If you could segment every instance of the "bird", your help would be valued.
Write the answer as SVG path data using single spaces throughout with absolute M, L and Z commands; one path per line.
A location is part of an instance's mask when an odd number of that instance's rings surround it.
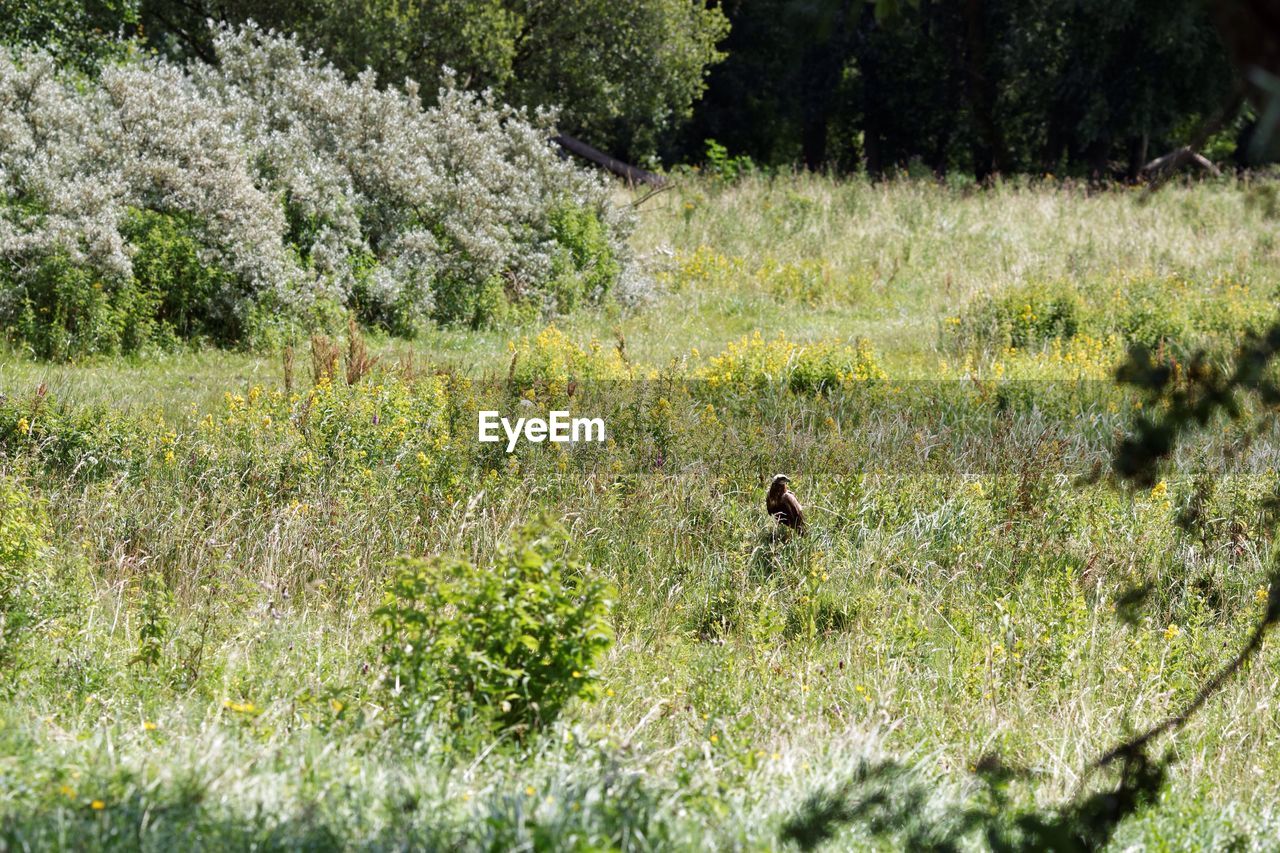
M 771 481 L 766 498 L 766 510 L 779 523 L 800 533 L 804 532 L 805 524 L 802 507 L 793 493 L 789 490 L 788 485 L 790 478 L 786 475 L 778 474 Z

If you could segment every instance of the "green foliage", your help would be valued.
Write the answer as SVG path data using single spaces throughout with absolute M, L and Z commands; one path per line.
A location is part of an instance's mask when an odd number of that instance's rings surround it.
M 48 50 L 62 63 L 89 73 L 96 71 L 102 64 L 127 55 L 130 49 L 129 43 L 121 40 L 121 36 L 133 36 L 140 21 L 140 0 L 0 0 L 0 44 L 11 47 L 36 47 Z
M 97 592 L 23 645 L 16 689 L 0 703 L 0 848 L 149 847 L 393 848 L 410 836 L 431 849 L 766 849 L 829 838 L 827 849 L 1030 848 L 1211 849 L 1273 837 L 1280 754 L 1266 748 L 1276 646 L 1263 646 L 1246 677 L 1226 682 L 1172 745 L 1184 756 L 1161 783 L 1159 752 L 1090 769 L 1081 764 L 1135 723 L 1179 716 L 1238 647 L 1234 639 L 1274 605 L 1264 558 L 1274 547 L 1274 408 L 1260 396 L 1214 386 L 1258 424 L 1205 411 L 1210 425 L 1165 457 L 1149 491 L 1078 477 L 1106 458 L 1139 399 L 1104 382 L 1000 383 L 973 367 L 978 381 L 911 382 L 908 376 L 955 376 L 931 333 L 968 295 L 1065 280 L 1084 306 L 1077 343 L 1144 291 L 1193 332 L 1255 312 L 1269 285 L 1245 299 L 1215 275 L 1267 283 L 1274 258 L 1256 248 L 1269 229 L 1239 224 L 1240 195 L 1224 186 L 1173 187 L 1140 208 L 1127 195 L 999 186 L 963 197 L 932 185 L 841 183 L 800 175 L 705 194 L 685 231 L 682 187 L 657 199 L 641 250 L 672 246 L 689 260 L 663 298 L 622 319 L 589 314 L 503 349 L 501 336 L 449 328 L 414 345 L 414 363 L 395 368 L 398 345 L 371 341 L 381 367 L 349 384 L 343 362 L 314 390 L 304 348 L 282 384 L 279 358 L 214 350 L 62 367 L 1 354 L 0 458 L 45 505 L 46 566 L 85 566 Z M 616 582 L 616 646 L 596 660 L 598 701 L 568 703 L 545 734 L 516 745 L 496 727 L 425 725 L 388 738 L 386 719 L 421 714 L 489 721 L 448 668 L 423 668 L 424 701 L 391 701 L 378 662 L 384 626 L 372 614 L 388 560 L 401 553 L 466 555 L 473 585 L 507 572 L 501 537 L 541 513 L 571 520 L 582 559 Z M 872 393 L 822 393 L 765 378 L 764 393 L 700 381 L 725 343 L 778 322 L 795 341 L 871 339 L 888 376 Z M 552 384 L 583 414 L 608 418 L 608 446 L 476 448 L 475 408 L 535 414 Z M 762 486 L 777 471 L 789 472 L 812 525 L 806 537 L 773 537 Z M 772 279 L 824 278 L 868 281 L 862 300 L 838 311 Z M 740 376 L 782 376 L 808 345 L 774 346 L 762 335 Z M 424 591 L 415 610 L 447 632 L 480 631 Z M 1187 391 L 1191 362 L 1163 363 L 1169 389 Z M 1018 354 L 1053 374 L 1054 342 Z M 445 561 L 420 568 L 432 582 L 453 577 Z M 1144 396 L 1142 412 L 1156 418 L 1164 405 Z M 980 757 L 994 749 L 1023 772 Z M 656 382 L 591 381 L 654 374 Z
M 165 645 L 169 638 L 171 627 L 172 596 L 165 583 L 163 576 L 155 571 L 144 576 L 141 588 L 138 636 L 138 652 L 134 660 L 147 669 L 156 669 L 163 662 Z
M 41 359 L 63 360 L 90 355 L 138 351 L 152 336 L 157 305 L 153 295 L 138 288 L 133 280 L 104 276 L 74 262 L 63 253 L 31 260 L 29 265 L 0 286 L 9 291 L 5 318 L 13 341 Z
M 549 14 L 544 4 L 522 0 L 513 4 L 525 23 L 515 64 L 512 93 L 519 103 L 562 105 L 562 127 L 626 159 L 639 160 L 654 152 L 662 134 L 687 117 L 703 91 L 705 69 L 724 58 L 717 46 L 730 29 L 719 5 L 695 0 L 583 0 Z
M 552 231 L 560 249 L 553 262 L 551 291 L 556 301 L 557 311 L 565 314 L 589 300 L 597 301 L 604 296 L 618 279 L 622 266 L 615 257 L 607 229 L 595 212 L 576 205 L 563 205 L 551 213 Z
M 210 15 L 219 22 L 240 23 L 250 19 L 265 27 L 294 32 L 309 46 L 320 48 L 340 68 L 352 76 L 371 66 L 385 80 L 415 79 L 432 95 L 441 80 L 441 66 L 453 68 L 469 88 L 492 87 L 501 98 L 521 106 L 561 106 L 561 128 L 624 157 L 639 158 L 653 153 L 661 135 L 687 116 L 704 88 L 704 68 L 722 58 L 716 47 L 727 31 L 727 21 L 718 6 L 695 0 L 590 0 L 562 6 L 529 0 L 462 0 L 409 4 L 381 0 L 305 3 L 288 0 L 231 0 L 208 9 L 176 0 L 145 0 L 142 13 L 152 44 L 175 53 L 211 60 L 210 38 L 205 22 Z
M 756 173 L 758 168 L 752 158 L 746 155 L 730 156 L 726 147 L 713 139 L 706 140 L 705 167 L 707 174 L 727 182 L 733 182 L 743 177 Z
M 821 341 L 810 344 L 795 344 L 781 334 L 776 338 L 768 340 L 758 333 L 730 343 L 722 353 L 712 358 L 703 376 L 713 387 L 722 386 L 732 389 L 758 391 L 772 387 L 785 388 L 800 395 L 829 392 L 839 388 L 884 379 L 885 374 L 870 344 L 862 339 L 850 345 L 834 341 Z
M 609 587 L 585 568 L 564 557 L 564 540 L 556 532 L 528 528 L 499 552 L 492 566 L 475 566 L 461 559 L 401 560 L 388 586 L 383 605 L 375 614 L 382 628 L 381 649 L 388 670 L 387 681 L 405 713 L 423 706 L 447 708 L 458 722 L 473 718 L 520 734 L 552 723 L 570 699 L 596 695 L 596 663 L 613 639 L 608 620 L 611 597 Z
M 1080 330 L 1083 305 L 1078 295 L 1065 287 L 1054 288 L 1039 284 L 1032 284 L 979 298 L 969 305 L 959 318 L 956 331 L 960 339 L 999 349 L 1009 347 L 1024 348 L 1040 346 L 1054 339 L 1070 339 Z
M 88 480 L 129 469 L 153 451 L 145 445 L 154 431 L 140 429 L 137 421 L 118 410 L 104 406 L 74 407 L 48 400 L 44 395 L 38 394 L 30 401 L 7 398 L 0 401 L 0 449 L 8 453 L 30 453 L 44 465 Z
M 1146 161 L 1190 140 L 1187 132 L 1229 101 L 1235 78 L 1207 5 L 1199 0 L 1138 0 L 1122 3 L 1074 0 L 925 3 L 886 0 L 851 4 L 836 0 L 755 0 L 724 4 L 732 26 L 723 47 L 729 57 L 709 72 L 707 93 L 682 137 L 679 154 L 688 160 L 701 156 L 702 141 L 710 137 L 769 166 L 803 164 L 810 168 L 864 169 L 872 174 L 965 172 L 984 180 L 994 174 L 1024 171 L 1135 178 Z
M 20 481 L 8 475 L 0 474 L 0 670 L 15 667 L 20 646 L 28 639 L 41 617 L 41 596 L 48 581 L 47 570 L 42 561 L 46 520 L 42 509 Z
M 146 304 L 153 306 L 158 335 L 164 338 L 203 339 L 225 345 L 239 341 L 243 335 L 242 319 L 236 312 L 235 280 L 232 275 L 203 261 L 199 225 L 191 217 L 180 214 L 166 214 L 148 210 L 132 210 L 122 233 L 133 248 L 132 266 L 136 289 L 145 295 Z M 131 342 L 132 346 L 122 346 L 124 352 L 132 351 L 144 342 Z
M 434 295 L 433 317 L 443 325 L 461 325 L 474 329 L 488 328 L 535 318 L 541 308 L 535 301 L 522 294 L 508 293 L 507 282 L 500 276 L 491 276 L 479 281 L 464 275 L 442 275 L 433 279 L 431 289 Z
M 1262 331 L 1272 310 L 1272 300 L 1265 289 L 1225 276 L 1211 282 L 1193 281 L 1183 277 L 1139 274 L 1052 283 L 1034 282 L 976 297 L 956 316 L 945 321 L 948 346 L 962 350 L 1040 349 L 1049 344 L 1060 344 L 1078 337 L 1099 341 L 1111 338 L 1124 345 L 1171 351 L 1184 358 L 1203 348 L 1226 353 L 1240 334 Z
M 243 339 L 243 319 L 236 314 L 235 278 L 204 262 L 196 224 L 186 216 L 133 209 L 121 230 L 132 251 L 132 276 L 111 276 L 74 262 L 64 252 L 41 256 L 8 266 L 7 280 L 0 280 L 0 287 L 8 291 L 5 313 L 12 341 L 42 359 L 65 360 L 95 355 L 134 354 L 153 346 L 171 349 L 177 340 L 205 339 L 225 345 Z

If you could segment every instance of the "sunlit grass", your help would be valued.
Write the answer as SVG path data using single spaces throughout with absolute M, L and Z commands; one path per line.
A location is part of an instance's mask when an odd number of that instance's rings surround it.
M 1084 766 L 1125 731 L 1174 711 L 1232 651 L 1265 602 L 1264 570 L 1273 541 L 1266 499 L 1276 489 L 1277 439 L 1213 423 L 1154 490 L 1131 492 L 1080 476 L 1099 468 L 1136 402 L 1106 382 L 1132 331 L 1111 319 L 1184 287 L 1182 304 L 1158 313 L 1190 340 L 1234 334 L 1266 310 L 1277 258 L 1265 223 L 1245 215 L 1243 192 L 1230 186 L 1172 187 L 1145 204 L 1132 194 L 1044 184 L 962 194 L 923 184 L 873 185 L 797 177 L 722 187 L 695 183 L 645 201 L 636 245 L 658 287 L 647 303 L 589 309 L 545 327 L 431 331 L 416 341 L 371 340 L 379 367 L 351 389 L 339 379 L 314 391 L 307 342 L 298 341 L 290 395 L 281 354 L 197 351 L 65 365 L 0 358 L 0 471 L 45 505 L 44 561 L 58 573 L 60 607 L 29 641 L 0 701 L 0 846 L 164 848 L 197 836 L 204 847 L 508 847 L 775 848 L 780 824 L 808 792 L 849 779 L 862 759 L 890 756 L 920 769 L 941 802 L 965 796 L 974 762 L 993 750 L 1031 774 L 1016 796 L 1049 804 L 1077 791 Z M 599 700 L 574 703 L 549 731 L 525 741 L 392 722 L 372 618 L 393 556 L 452 553 L 484 566 L 519 525 L 543 514 L 564 523 L 581 557 L 616 588 L 615 645 L 602 662 Z M 1178 758 L 1168 796 L 1122 831 L 1118 846 L 1219 846 L 1236 834 L 1275 831 L 1280 756 L 1271 748 L 1277 651 L 1269 650 L 1175 739 Z M 474 442 L 474 410 L 482 398 L 504 404 L 509 371 L 536 405 L 617 406 L 613 446 L 488 453 Z M 788 541 L 763 513 L 763 483 L 786 471 L 810 516 L 810 535 Z M 1080 290 L 1084 326 L 1068 336 L 1030 318 L 1063 281 Z M 982 297 L 1012 294 L 1026 305 L 1011 305 L 1020 345 L 984 336 Z M 1143 580 L 1159 590 L 1135 626 L 1113 613 L 1119 591 Z M 657 377 L 624 392 L 584 381 L 569 399 L 568 378 Z M 144 626 L 163 622 L 157 660 L 140 659 Z M 1188 532 L 1174 518 L 1193 502 L 1204 510 Z M 857 825 L 840 842 L 870 843 Z

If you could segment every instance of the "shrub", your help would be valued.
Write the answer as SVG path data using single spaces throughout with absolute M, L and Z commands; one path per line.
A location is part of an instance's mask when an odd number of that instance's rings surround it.
M 706 139 L 705 144 L 705 170 L 707 174 L 722 181 L 733 182 L 745 177 L 753 175 L 760 171 L 757 165 L 750 156 L 744 155 L 730 156 L 727 147 L 713 139 Z
M 97 273 L 89 267 L 75 263 L 65 252 L 56 252 L 38 259 L 15 277 L 0 276 L 0 288 L 4 289 L 4 313 L 9 323 L 11 340 L 39 358 L 61 360 L 94 353 L 130 352 L 150 336 L 153 326 L 154 303 L 129 280 Z
M 984 295 L 970 304 L 952 324 L 962 346 L 998 349 L 1011 347 L 1019 349 L 1036 347 L 1055 339 L 1069 339 L 1081 329 L 1083 309 L 1079 294 L 1067 287 L 1053 287 L 1037 283 L 1016 288 L 997 295 Z
M 154 441 L 155 423 L 103 405 L 75 407 L 55 401 L 39 391 L 31 399 L 0 398 L 0 452 L 11 456 L 26 452 L 44 465 L 85 480 L 89 480 L 137 467 L 146 462 L 154 454 L 154 447 L 147 446 Z
M 44 519 L 40 507 L 18 481 L 8 475 L 0 475 L 0 669 L 13 666 L 20 645 L 40 619 L 40 588 L 46 580 L 40 554 L 43 544 Z
M 962 350 L 1040 349 L 1054 342 L 1065 344 L 1077 337 L 1104 339 L 1114 334 L 1123 344 L 1186 352 L 1202 348 L 1219 349 L 1232 344 L 1243 332 L 1262 332 L 1273 315 L 1274 303 L 1268 294 L 1229 277 L 1213 281 L 1193 281 L 1178 275 L 1140 274 L 1119 274 L 1081 283 L 1029 284 L 998 294 L 978 297 L 946 323 L 950 343 Z
M 631 215 L 611 205 L 605 180 L 556 156 L 549 146 L 553 115 L 518 111 L 456 87 L 448 74 L 435 106 L 424 110 L 415 85 L 382 87 L 371 72 L 352 81 L 292 40 L 249 27 L 216 31 L 217 65 L 182 69 L 161 61 L 138 59 L 107 67 L 96 82 L 60 70 L 47 54 L 0 55 L 0 317 L 34 350 L 47 357 L 128 350 L 174 335 L 234 343 L 252 335 L 255 318 L 290 317 L 305 323 L 331 304 L 357 310 L 363 319 L 399 334 L 413 334 L 427 319 L 483 325 L 568 310 L 586 299 L 598 299 L 633 274 L 626 252 Z
M 148 210 L 130 210 L 127 215 L 121 232 L 133 249 L 132 272 L 138 291 L 144 294 L 144 303 L 153 309 L 155 318 L 165 335 L 183 338 L 204 338 L 223 344 L 233 343 L 242 338 L 244 317 L 238 316 L 236 307 L 240 298 L 235 277 L 216 264 L 205 259 L 199 237 L 202 229 L 192 216 L 180 214 L 166 214 Z
M 555 259 L 575 245 L 561 227 L 565 209 L 587 212 L 601 223 L 604 241 L 615 256 L 623 257 L 631 218 L 610 205 L 604 180 L 556 156 L 548 144 L 554 115 L 515 110 L 498 103 L 490 95 L 465 92 L 445 73 L 435 106 L 424 110 L 415 84 L 385 88 L 370 71 L 351 81 L 290 39 L 269 35 L 251 27 L 219 30 L 215 43 L 221 64 L 196 71 L 201 86 L 236 118 L 283 196 L 294 239 L 318 286 L 346 300 L 354 285 L 351 257 L 368 254 L 377 261 L 361 287 L 366 311 L 395 318 L 391 328 L 413 326 L 425 318 L 479 325 L 502 321 L 511 301 L 554 310 Z
M 555 326 L 548 326 L 534 337 L 525 336 L 507 344 L 512 357 L 510 377 L 522 390 L 551 384 L 564 385 L 570 381 L 620 379 L 631 375 L 630 368 L 616 348 L 603 346 L 599 341 L 592 340 L 586 349 L 582 348 Z
M 407 467 L 419 467 L 449 437 L 445 420 L 446 400 L 444 380 L 435 376 L 422 377 L 411 384 L 393 375 L 380 373 L 368 380 L 349 386 L 338 383 L 331 375 L 322 375 L 306 400 L 305 433 L 308 444 L 321 459 L 337 464 L 355 465 L 362 468 L 381 463 L 401 462 Z M 254 420 L 256 400 L 233 397 L 229 403 L 232 413 L 243 412 L 246 424 Z
M 621 273 L 621 267 L 607 227 L 596 212 L 578 205 L 564 204 L 551 214 L 551 229 L 559 249 L 552 262 L 552 282 L 550 295 L 555 301 L 555 308 L 562 313 L 571 310 L 579 303 L 598 299 L 608 292 Z
M 382 654 L 393 691 L 403 712 L 411 714 L 424 709 L 449 710 L 456 722 L 475 719 L 500 729 L 522 733 L 552 722 L 571 698 L 593 696 L 596 690 L 595 662 L 611 643 L 609 586 L 563 555 L 564 544 L 560 532 L 528 528 L 500 551 L 494 565 L 478 567 L 460 559 L 401 560 L 387 588 L 383 605 L 375 612 L 382 629 Z
M 771 340 L 765 340 L 758 331 L 751 335 L 730 343 L 722 353 L 712 358 L 702 375 L 712 386 L 721 386 L 743 390 L 761 389 L 773 385 L 785 387 L 796 393 L 820 393 L 850 384 L 885 379 L 885 374 L 868 342 L 861 340 L 852 345 L 834 341 L 821 341 L 810 344 L 798 344 L 790 341 L 782 334 Z

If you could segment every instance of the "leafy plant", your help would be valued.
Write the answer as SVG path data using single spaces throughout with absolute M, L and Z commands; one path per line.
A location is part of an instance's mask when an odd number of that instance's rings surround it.
M 162 573 L 150 572 L 142 579 L 140 602 L 140 623 L 138 631 L 138 653 L 133 660 L 148 669 L 156 669 L 163 661 L 164 647 L 170 635 L 171 623 L 170 613 L 173 606 L 172 596 L 166 585 Z
M 551 723 L 570 699 L 596 695 L 596 662 L 613 640 L 608 618 L 613 596 L 607 584 L 564 555 L 564 537 L 558 530 L 529 527 L 499 552 L 493 565 L 479 567 L 458 558 L 400 559 L 376 616 L 382 628 L 381 646 L 388 684 L 403 713 L 412 713 L 423 708 L 445 710 L 458 722 L 474 719 L 521 734 Z
M 20 645 L 40 619 L 40 588 L 44 580 L 45 569 L 39 556 L 44 544 L 43 538 L 44 518 L 40 507 L 17 479 L 0 474 L 0 667 L 13 666 Z
M 1065 288 L 1054 288 L 1036 282 L 998 294 L 980 297 L 968 306 L 953 324 L 963 345 L 997 348 L 1013 347 L 1020 349 L 1039 346 L 1052 340 L 1073 338 L 1081 328 L 1083 308 L 1079 295 Z
M 606 225 L 598 214 L 583 206 L 566 204 L 553 211 L 550 218 L 552 233 L 561 250 L 553 261 L 551 292 L 555 299 L 557 311 L 563 313 L 586 301 L 597 301 L 609 291 L 621 273 L 621 266 Z
M 746 155 L 730 156 L 726 147 L 713 139 L 707 139 L 705 143 L 706 147 L 705 158 L 705 169 L 707 173 L 721 180 L 728 182 L 733 182 L 743 177 L 756 173 L 758 169 L 751 157 Z
M 806 344 L 793 343 L 783 334 L 767 341 L 758 331 L 729 344 L 723 352 L 711 359 L 703 375 L 709 384 L 742 390 L 759 390 L 772 385 L 788 388 L 795 393 L 821 393 L 852 384 L 883 379 L 885 374 L 870 344 L 862 339 L 851 345 L 829 340 Z
M 184 339 L 203 338 L 222 344 L 234 343 L 242 337 L 244 319 L 238 312 L 239 296 L 235 277 L 206 259 L 201 241 L 202 229 L 193 216 L 135 209 L 129 212 L 121 232 L 133 249 L 132 270 L 137 289 L 146 296 L 145 302 L 154 312 L 154 318 L 167 335 Z M 130 342 L 137 346 L 143 341 Z

